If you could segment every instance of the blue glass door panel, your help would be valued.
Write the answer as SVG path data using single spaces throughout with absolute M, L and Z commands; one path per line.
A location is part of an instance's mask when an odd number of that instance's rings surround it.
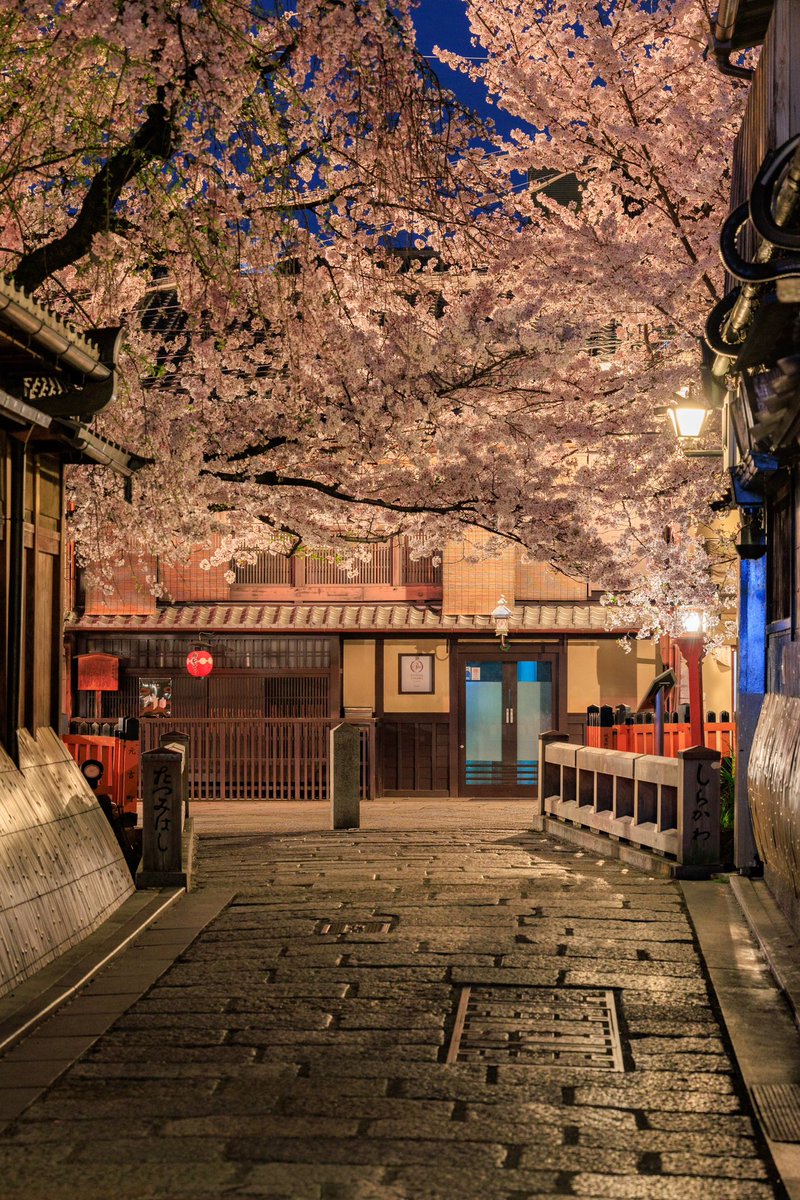
M 518 783 L 538 784 L 538 768 L 539 738 L 542 733 L 554 727 L 553 712 L 553 697 L 552 666 L 551 662 L 519 661 L 517 665 L 517 700 L 515 717 L 516 731 L 516 754 L 518 778 Z
M 463 701 L 462 786 L 469 792 L 498 795 L 531 794 L 538 785 L 538 740 L 541 733 L 554 727 L 554 690 L 553 661 L 539 658 L 488 659 L 476 657 L 463 662 Z

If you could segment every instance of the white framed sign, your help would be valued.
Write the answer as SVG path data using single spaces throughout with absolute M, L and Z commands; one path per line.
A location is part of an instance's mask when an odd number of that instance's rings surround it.
M 435 658 L 433 654 L 400 654 L 399 659 L 399 694 L 419 693 L 431 695 L 434 691 L 434 666 Z

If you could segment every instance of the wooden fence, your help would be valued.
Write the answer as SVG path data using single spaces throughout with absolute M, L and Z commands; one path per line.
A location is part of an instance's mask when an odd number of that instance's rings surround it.
M 72 757 L 79 766 L 89 759 L 99 760 L 103 766 L 103 774 L 97 791 L 110 795 L 113 802 L 126 811 L 135 813 L 139 788 L 139 742 L 134 740 L 124 740 L 112 735 L 112 727 L 107 723 L 97 727 L 98 732 L 87 731 L 81 734 L 72 733 L 61 738 Z M 88 727 L 89 722 L 81 723 Z
M 655 724 L 618 724 L 611 726 L 588 725 L 586 729 L 586 743 L 588 747 L 626 751 L 644 755 L 655 755 Z M 705 722 L 704 726 L 706 747 L 719 752 L 722 757 L 729 757 L 735 753 L 736 727 L 734 722 Z M 664 726 L 664 757 L 676 757 L 680 751 L 688 749 L 691 743 L 691 728 L 689 724 L 668 722 Z
M 240 800 L 245 799 L 323 801 L 328 799 L 328 737 L 330 729 L 340 722 L 334 718 L 256 719 L 178 718 L 165 723 L 154 718 L 141 722 L 141 751 L 145 752 L 158 747 L 162 730 L 168 727 L 187 734 L 190 739 L 189 763 L 190 795 L 196 799 Z M 361 797 L 365 801 L 375 796 L 375 724 L 358 722 L 361 732 Z

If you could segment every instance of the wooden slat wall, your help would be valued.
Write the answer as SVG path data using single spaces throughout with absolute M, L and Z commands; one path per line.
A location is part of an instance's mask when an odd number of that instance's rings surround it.
M 225 568 L 205 570 L 199 565 L 219 546 L 219 538 L 214 538 L 208 546 L 194 548 L 187 563 L 172 567 L 162 562 L 158 562 L 158 573 L 160 582 L 165 586 L 168 598 L 175 602 L 183 602 L 188 601 L 227 602 L 231 595 L 231 585 L 224 579 Z
M 289 636 L 256 635 L 249 636 L 226 630 L 214 631 L 210 638 L 216 669 L 239 669 L 294 674 L 306 671 L 322 671 L 330 669 L 338 643 L 337 638 L 311 635 Z M 150 636 L 119 636 L 115 634 L 78 635 L 76 653 L 109 653 L 124 659 L 129 670 L 143 674 L 160 672 L 185 671 L 186 655 L 198 645 L 199 634 L 166 632 Z
M 23 595 L 22 682 L 18 723 L 31 732 L 42 726 L 58 726 L 60 711 L 61 657 L 63 599 L 61 561 L 62 493 L 60 464 L 54 457 L 30 452 L 26 463 L 23 565 Z M 0 680 L 5 688 L 2 666 L 6 659 L 8 600 L 12 580 L 8 555 L 9 547 L 5 522 L 3 537 L 0 541 L 0 590 L 3 600 L 0 610 Z M 5 475 L 8 468 L 4 454 L 0 461 L 0 475 Z M 4 443 L 0 443 L 0 455 L 4 449 Z
M 294 576 L 293 571 L 294 560 L 284 555 L 271 555 L 266 552 L 258 555 L 255 563 L 243 563 L 234 567 L 237 583 L 249 585 L 272 585 L 281 584 L 292 585 Z
M 525 563 L 517 560 L 515 572 L 515 598 L 518 603 L 528 600 L 538 602 L 544 600 L 553 600 L 577 602 L 586 602 L 589 597 L 589 580 L 575 580 L 555 570 L 547 564 L 542 562 Z
M 400 583 L 407 584 L 441 585 L 442 579 L 442 568 L 441 555 L 437 554 L 417 559 L 412 558 L 408 544 L 404 542 L 401 548 L 401 574 Z M 439 560 L 434 564 L 434 558 Z
M 103 693 L 101 719 L 114 721 L 123 716 L 139 716 L 139 679 L 171 678 L 172 682 L 171 718 L 210 716 L 219 718 L 262 717 L 286 718 L 325 717 L 331 716 L 330 677 L 328 671 L 287 676 L 240 672 L 233 674 L 216 673 L 207 678 L 197 679 L 180 670 L 168 675 L 165 671 L 154 670 L 125 673 L 119 691 Z M 94 692 L 77 692 L 78 704 L 75 717 L 94 720 Z
M 747 200 L 754 178 L 768 151 L 777 147 L 800 130 L 800 73 L 796 70 L 800 58 L 800 7 L 795 0 L 777 0 L 749 94 L 746 112 L 734 149 L 731 207 L 735 207 Z M 748 257 L 753 255 L 755 248 L 752 230 L 743 237 L 742 248 Z
M 748 768 L 748 795 L 758 853 L 765 866 L 765 880 L 795 926 L 800 923 L 800 864 L 797 859 L 800 842 L 800 779 L 796 767 L 800 750 L 800 698 L 768 693 L 765 698 L 753 741 Z
M 328 733 L 338 719 L 255 720 L 246 718 L 237 720 L 180 718 L 169 724 L 190 736 L 190 795 L 196 799 L 238 800 L 243 799 L 322 801 L 328 800 Z M 374 724 L 362 724 L 361 795 L 363 800 L 373 798 Z M 165 723 L 148 719 L 141 726 L 141 752 L 157 748 Z
M 346 572 L 334 558 L 330 562 L 327 556 L 305 558 L 305 579 L 307 584 L 321 585 L 392 584 L 392 557 L 390 544 L 378 544 L 372 547 L 372 557 L 370 562 L 356 562 L 353 566 L 353 574 Z
M 422 714 L 411 716 L 390 716 L 379 720 L 377 733 L 379 767 L 378 788 L 382 795 L 450 795 L 449 761 L 450 718 L 448 714 Z
M 127 560 L 120 566 L 115 567 L 112 591 L 108 594 L 100 585 L 87 585 L 85 589 L 84 607 L 86 614 L 104 614 L 108 613 L 133 614 L 147 614 L 156 612 L 156 599 L 150 591 L 146 576 L 150 575 L 155 578 L 157 574 L 157 560 L 153 557 L 149 557 L 141 564 Z
M 800 130 L 800 75 L 797 70 L 800 59 L 800 10 L 796 0 L 776 0 L 767 39 L 772 57 L 774 145 L 779 145 Z
M 149 574 L 166 588 L 165 599 L 174 602 L 227 602 L 242 598 L 242 588 L 285 589 L 290 600 L 293 587 L 333 587 L 332 601 L 343 588 L 358 586 L 390 586 L 417 585 L 437 587 L 441 585 L 441 565 L 434 566 L 430 557 L 412 561 L 406 543 L 397 546 L 396 569 L 394 543 L 373 546 L 371 562 L 355 564 L 355 575 L 348 575 L 333 557 L 291 557 L 259 553 L 255 562 L 234 565 L 235 583 L 226 582 L 224 567 L 205 570 L 200 565 L 217 548 L 218 540 L 207 546 L 194 548 L 187 563 L 172 567 L 152 557 L 140 563 L 131 556 L 115 572 L 113 593 L 108 594 L 95 585 L 86 587 L 85 608 L 86 613 L 130 614 L 155 611 L 157 601 L 150 591 Z M 247 599 L 259 599 L 248 592 Z M 275 599 L 271 592 L 265 599 Z

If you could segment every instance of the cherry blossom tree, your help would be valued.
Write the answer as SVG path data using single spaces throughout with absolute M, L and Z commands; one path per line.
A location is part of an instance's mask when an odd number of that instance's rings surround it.
M 658 4 L 634 0 L 555 0 L 535 7 L 516 0 L 468 0 L 467 8 L 476 56 L 467 60 L 441 51 L 442 60 L 485 84 L 492 101 L 520 120 L 519 128 L 503 143 L 508 167 L 535 179 L 575 177 L 580 199 L 570 205 L 556 203 L 533 186 L 520 190 L 507 205 L 525 226 L 514 249 L 516 288 L 535 290 L 541 298 L 537 327 L 546 332 L 550 394 L 559 398 L 557 422 L 571 453 L 585 465 L 572 479 L 587 490 L 613 524 L 615 549 L 631 564 L 639 557 L 638 577 L 654 579 L 654 597 L 672 577 L 683 595 L 692 577 L 709 604 L 709 567 L 689 531 L 710 517 L 709 505 L 725 486 L 719 472 L 689 460 L 664 437 L 655 411 L 682 387 L 699 384 L 697 339 L 708 311 L 724 290 L 718 255 L 718 229 L 728 210 L 731 144 L 740 123 L 747 87 L 704 66 L 711 13 L 704 0 L 666 0 Z M 616 353 L 596 355 L 588 370 L 584 355 L 586 334 L 613 319 Z M 664 528 L 673 532 L 665 568 Z M 598 518 L 583 513 L 592 527 Z
M 151 460 L 137 475 L 134 505 L 125 504 L 115 479 L 97 469 L 75 471 L 75 527 L 84 559 L 110 568 L 128 542 L 172 561 L 216 537 L 220 564 L 236 554 L 334 543 L 344 558 L 369 552 L 370 541 L 403 530 L 424 550 L 472 524 L 524 545 L 531 554 L 615 588 L 630 585 L 666 524 L 684 529 L 706 513 L 720 480 L 672 445 L 652 409 L 689 375 L 702 316 L 719 287 L 714 238 L 725 207 L 727 160 L 741 89 L 703 65 L 705 9 L 697 0 L 651 5 L 469 0 L 467 8 L 482 63 L 453 63 L 484 81 L 495 100 L 519 118 L 520 130 L 503 142 L 442 89 L 415 48 L 410 0 L 298 0 L 294 5 L 165 0 L 0 1 L 0 99 L 5 117 L 0 195 L 5 227 L 0 254 L 16 280 L 85 323 L 126 323 L 123 388 L 97 426 Z M 566 208 L 549 198 L 541 176 L 569 174 L 580 182 L 580 201 Z M 612 322 L 615 335 L 602 354 L 595 333 Z

